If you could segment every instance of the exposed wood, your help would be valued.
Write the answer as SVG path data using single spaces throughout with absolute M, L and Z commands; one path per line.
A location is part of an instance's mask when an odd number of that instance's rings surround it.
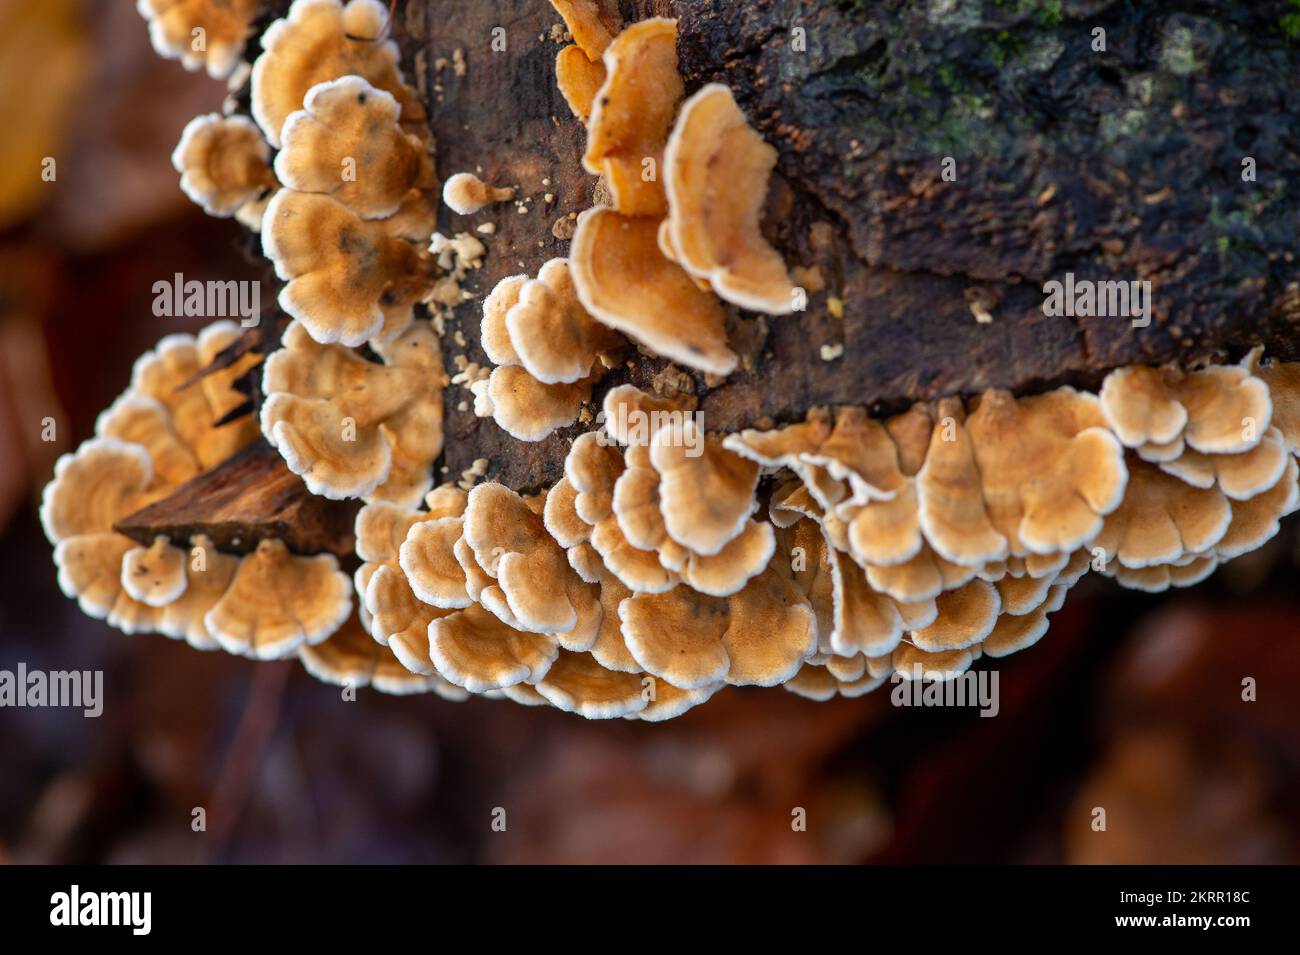
M 699 396 L 707 428 L 724 430 L 799 417 L 814 404 L 852 403 L 887 412 L 924 399 L 1000 386 L 1023 393 L 1062 383 L 1094 385 L 1114 366 L 1237 354 L 1259 341 L 1280 357 L 1300 358 L 1300 273 L 1293 253 L 1300 224 L 1300 114 L 1288 87 L 1300 68 L 1300 48 L 1280 27 L 1287 3 L 1077 0 L 902 3 L 855 0 L 623 0 L 626 20 L 662 14 L 679 17 L 679 55 L 689 92 L 710 81 L 725 82 L 779 156 L 764 229 L 792 266 L 817 267 L 826 284 L 802 314 L 768 319 L 731 311 L 730 334 L 743 368 L 720 385 L 644 356 L 598 385 L 592 411 L 607 388 L 627 380 L 648 388 L 683 384 Z M 474 297 L 457 309 L 444 340 L 445 365 L 489 364 L 478 343 L 482 299 L 505 275 L 534 274 L 548 258 L 567 255 L 572 216 L 593 204 L 596 182 L 579 164 L 586 134 L 554 86 L 558 17 L 545 0 L 466 4 L 452 0 L 407 0 L 393 26 L 407 72 L 429 104 L 440 179 L 465 170 L 517 190 L 517 199 L 464 218 L 441 209 L 440 230 L 476 234 L 488 247 L 486 260 L 462 285 Z M 446 400 L 446 449 L 436 480 L 454 480 L 478 458 L 488 459 L 488 475 L 522 491 L 555 481 L 573 437 L 593 426 L 589 419 L 535 443 L 519 442 L 473 412 L 469 389 L 452 386 Z M 1067 275 L 1099 281 L 1151 281 L 1151 325 L 1136 329 L 1126 317 L 1076 318 L 1045 316 L 1043 284 Z M 822 360 L 823 346 L 844 347 L 841 358 Z M 1245 158 L 1254 162 L 1255 181 L 1242 179 Z M 1105 30 L 1106 51 L 1094 50 L 1097 28 Z
M 310 494 L 300 478 L 288 470 L 279 454 L 264 440 L 259 438 L 231 459 L 184 484 L 168 496 L 118 521 L 114 529 L 147 547 L 160 533 L 175 542 L 188 542 L 193 535 L 206 534 L 220 551 L 247 554 L 263 539 L 280 537 L 295 554 L 329 552 L 340 556 L 350 554 L 354 548 L 353 523 L 360 501 L 334 501 Z
M 1300 305 L 1295 258 L 1300 121 L 1289 79 L 1300 71 L 1300 50 L 1279 27 L 1286 3 L 1052 2 L 914 3 L 819 0 L 639 0 L 622 5 L 629 20 L 652 14 L 680 16 L 679 57 L 691 91 L 711 79 L 726 82 L 781 158 L 770 200 L 772 236 L 792 265 L 818 266 L 829 285 L 803 314 L 754 323 L 737 315 L 749 367 L 714 390 L 695 377 L 709 428 L 724 429 L 796 417 L 814 403 L 849 403 L 894 409 L 915 400 L 1000 386 L 1026 391 L 1061 382 L 1094 383 L 1114 365 L 1191 358 L 1265 341 L 1274 353 L 1297 356 Z M 554 86 L 551 26 L 561 21 L 542 0 L 502 0 L 493 4 L 410 0 L 400 27 L 408 59 L 428 90 L 441 176 L 481 169 L 485 181 L 518 186 L 528 212 L 504 203 L 472 217 L 446 216 L 447 233 L 495 223 L 485 267 L 464 284 L 478 298 L 457 310 L 466 347 L 446 341 L 448 367 L 459 353 L 485 365 L 477 340 L 480 299 L 502 276 L 535 271 L 547 258 L 568 253 L 551 224 L 591 204 L 594 181 L 577 162 L 585 138 Z M 489 475 L 521 488 L 553 481 L 575 428 L 528 446 L 473 416 L 469 392 L 453 390 L 448 403 L 447 476 L 454 478 L 477 457 L 489 458 Z M 1140 330 L 1123 318 L 1049 318 L 1043 314 L 1043 283 L 1071 272 L 1080 278 L 1152 281 L 1152 325 Z M 647 360 L 630 377 L 643 383 L 663 366 Z M 823 362 L 819 347 L 843 344 L 843 358 Z M 1257 181 L 1242 182 L 1244 156 L 1256 160 Z M 1093 28 L 1106 29 L 1107 52 L 1093 52 Z M 507 49 L 492 50 L 492 30 L 505 28 Z M 954 158 L 957 181 L 944 182 L 942 161 Z M 831 295 L 844 301 L 842 321 L 826 307 Z M 806 51 L 794 50 L 794 27 L 802 27 Z M 452 69 L 456 49 L 463 51 L 464 75 Z

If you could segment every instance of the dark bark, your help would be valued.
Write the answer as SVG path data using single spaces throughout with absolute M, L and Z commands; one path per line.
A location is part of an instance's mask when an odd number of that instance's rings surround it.
M 1295 259 L 1300 119 L 1289 90 L 1300 68 L 1300 48 L 1285 36 L 1287 3 L 1196 2 L 867 2 L 847 0 L 641 0 L 623 5 L 629 20 L 655 14 L 679 16 L 681 66 L 690 91 L 710 80 L 724 81 L 781 157 L 769 205 L 770 235 L 792 265 L 819 266 L 829 285 L 801 315 L 762 320 L 736 316 L 749 367 L 712 390 L 695 377 L 709 429 L 733 429 L 767 417 L 789 421 L 817 403 L 856 403 L 889 410 L 916 400 L 1001 386 L 1024 392 L 1059 383 L 1094 384 L 1113 366 L 1233 353 L 1262 340 L 1275 354 L 1297 357 L 1300 308 Z M 489 220 L 498 226 L 485 267 L 465 283 L 479 298 L 458 310 L 468 349 L 447 341 L 447 353 L 487 362 L 477 345 L 478 305 L 496 281 L 568 251 L 549 231 L 554 219 L 590 205 L 593 181 L 577 163 L 585 137 L 553 85 L 554 42 L 537 40 L 559 18 L 541 0 L 505 0 L 488 6 L 426 0 L 408 4 L 408 50 L 426 49 L 425 77 L 445 87 L 431 108 L 442 176 L 482 166 L 485 180 L 519 185 L 532 210 L 520 216 L 510 204 L 444 224 L 459 232 Z M 479 456 L 490 459 L 489 475 L 521 488 L 554 481 L 575 428 L 527 446 L 465 410 L 449 403 L 447 466 L 453 476 Z M 1150 280 L 1154 291 L 1151 326 L 1140 330 L 1122 318 L 1051 318 L 1043 315 L 1043 283 L 1069 273 L 1093 280 Z M 432 63 L 462 49 L 467 73 L 433 72 Z M 844 357 L 825 363 L 818 352 L 821 345 L 844 345 Z M 491 51 L 493 26 L 506 27 L 508 50 Z M 662 365 L 643 361 L 631 378 L 645 383 Z M 1242 182 L 1241 160 L 1256 160 L 1257 182 Z M 844 301 L 844 319 L 833 319 L 825 304 L 831 295 Z M 1093 27 L 1106 29 L 1107 52 L 1092 51 Z M 941 178 L 946 155 L 956 160 L 956 182 Z M 806 52 L 792 49 L 796 25 L 805 31 Z
M 221 552 L 248 553 L 264 538 L 280 538 L 295 553 L 308 554 L 327 552 L 347 556 L 354 548 L 353 523 L 360 502 L 333 501 L 310 494 L 300 478 L 288 470 L 278 452 L 260 438 L 231 459 L 184 484 L 167 497 L 120 520 L 114 529 L 147 547 L 159 533 L 182 544 L 196 534 L 206 534 Z
M 764 229 L 790 265 L 817 266 L 827 283 L 804 313 L 774 319 L 732 312 L 731 344 L 743 357 L 742 369 L 716 388 L 649 358 L 607 377 L 594 396 L 625 380 L 642 386 L 685 381 L 699 397 L 709 430 L 796 419 L 817 404 L 860 404 L 885 413 L 923 399 L 1002 386 L 1023 393 L 1063 383 L 1093 386 L 1114 366 L 1235 355 L 1260 341 L 1281 358 L 1300 358 L 1300 277 L 1293 253 L 1300 213 L 1300 114 L 1289 93 L 1300 64 L 1290 1 L 1158 0 L 622 0 L 627 21 L 661 14 L 679 17 L 679 55 L 689 92 L 710 81 L 725 82 L 779 156 Z M 477 339 L 482 300 L 501 277 L 535 272 L 546 259 L 568 254 L 567 217 L 592 205 L 595 182 L 579 165 L 586 134 L 555 88 L 553 26 L 561 22 L 546 0 L 407 0 L 393 26 L 408 74 L 429 104 L 440 178 L 470 170 L 493 184 L 516 186 L 527 211 L 505 202 L 466 218 L 442 209 L 441 228 L 448 235 L 495 223 L 484 265 L 462 283 L 474 296 L 448 325 L 443 357 L 453 373 L 458 356 L 488 365 Z M 282 466 L 265 500 L 250 486 L 224 486 L 247 475 L 234 461 L 123 525 L 143 543 L 163 525 L 188 535 L 201 526 L 248 545 L 253 529 L 270 527 L 307 552 L 344 546 L 340 520 L 356 508 L 313 500 Z M 454 479 L 477 458 L 489 459 L 488 475 L 522 491 L 554 482 L 579 424 L 532 444 L 514 440 L 489 419 L 475 418 L 469 391 L 452 388 L 446 404 L 446 450 L 437 479 Z M 1047 317 L 1042 285 L 1072 272 L 1079 279 L 1152 282 L 1151 326 L 1135 329 L 1128 319 Z M 842 358 L 822 361 L 822 345 L 843 346 Z M 1242 181 L 1245 157 L 1255 160 L 1257 181 Z M 1105 29 L 1106 52 L 1093 51 L 1094 28 Z M 944 157 L 955 161 L 956 181 L 943 179 Z M 263 445 L 251 457 L 274 473 Z M 497 27 L 505 29 L 505 50 L 492 48 Z M 843 318 L 830 315 L 830 298 L 843 302 Z

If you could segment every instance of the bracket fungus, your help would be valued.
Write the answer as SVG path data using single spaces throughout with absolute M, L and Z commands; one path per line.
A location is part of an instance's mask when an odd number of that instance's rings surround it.
M 721 375 L 731 374 L 739 359 L 726 343 L 725 313 L 714 295 L 697 287 L 684 270 L 663 256 L 658 243 L 658 220 L 646 217 L 630 217 L 606 208 L 594 208 L 579 214 L 570 252 L 570 264 L 579 299 L 591 316 L 663 356 L 700 371 Z
M 1216 365 L 1188 373 L 1176 368 L 1127 367 L 1113 371 L 1104 381 L 1098 399 L 1106 422 L 1121 442 L 1149 460 L 1168 461 L 1180 455 L 1185 447 L 1204 454 L 1231 454 L 1249 450 L 1270 426 L 1272 407 L 1268 386 L 1244 365 L 1228 366 Z
M 361 76 L 346 76 L 313 86 L 307 93 L 301 109 L 288 115 L 280 132 L 281 148 L 275 159 L 275 172 L 282 184 L 293 190 L 331 195 L 364 219 L 381 219 L 395 214 L 413 190 L 417 193 L 432 186 L 434 178 L 432 161 L 422 140 L 400 127 L 401 107 L 389 92 L 374 87 Z
M 566 259 L 551 259 L 542 266 L 535 279 L 515 275 L 501 280 L 484 302 L 481 339 L 485 351 L 497 367 L 492 370 L 485 390 L 486 410 L 503 429 L 521 441 L 537 441 L 577 419 L 582 404 L 590 398 L 592 386 L 617 362 L 623 348 L 620 336 L 595 322 L 578 301 Z
M 232 73 L 239 62 L 254 19 L 261 6 L 261 0 L 137 0 L 137 9 L 148 22 L 150 40 L 155 51 L 164 58 L 179 60 L 186 70 L 195 71 L 203 67 L 213 78 L 222 79 Z
M 573 217 L 569 258 L 550 258 L 532 274 L 515 231 L 499 250 L 473 236 L 436 234 L 437 188 L 426 102 L 403 78 L 386 5 L 378 0 L 296 0 L 266 29 L 244 93 L 188 124 L 172 156 L 184 192 L 207 211 L 258 228 L 290 321 L 247 334 L 228 321 L 164 339 L 135 363 L 127 390 L 96 419 L 94 436 L 57 462 L 39 511 L 64 593 L 126 633 L 153 632 L 256 659 L 295 657 L 321 681 L 458 700 L 480 695 L 602 719 L 669 720 L 729 686 L 778 686 L 813 700 L 860 696 L 892 680 L 944 680 L 1037 643 L 1076 584 L 1092 569 L 1121 586 L 1151 592 L 1194 584 L 1223 563 L 1261 547 L 1300 504 L 1300 364 L 1266 359 L 1258 347 L 1237 363 L 1110 367 L 1097 395 L 1071 387 L 941 396 L 924 375 L 925 400 L 884 417 L 830 387 L 835 405 L 774 409 L 759 400 L 772 345 L 801 338 L 796 276 L 850 289 L 815 232 L 777 214 L 798 170 L 804 135 L 751 97 L 757 86 L 699 83 L 721 71 L 679 70 L 677 20 L 655 17 L 625 26 L 615 0 L 551 0 L 573 40 L 555 58 L 558 87 L 587 134 L 580 166 L 598 177 L 596 205 Z M 305 544 L 281 513 L 233 537 L 211 508 L 197 524 L 142 523 L 141 515 L 216 486 L 258 454 L 277 469 L 271 490 L 330 509 L 340 535 Z M 260 6 L 252 0 L 138 0 L 159 52 L 222 76 L 235 67 Z M 530 448 L 497 443 L 452 483 L 430 489 L 454 459 L 442 457 L 447 386 L 471 390 L 475 411 Z M 487 256 L 518 254 L 518 276 L 494 261 L 476 341 L 452 324 L 457 377 L 444 374 L 442 331 L 472 295 L 458 283 Z M 469 216 L 516 193 L 466 172 L 450 176 L 440 194 L 452 211 Z M 782 252 L 808 250 L 819 263 L 790 273 Z M 491 166 L 522 183 L 528 168 L 511 155 Z M 479 422 L 448 418 L 468 445 Z M 469 361 L 477 344 L 494 367 Z
M 660 508 L 668 535 L 682 545 L 698 554 L 709 556 L 717 554 L 744 530 L 753 506 L 753 497 L 758 478 L 758 466 L 726 449 L 720 440 L 701 435 L 694 418 L 689 418 L 679 427 L 669 422 L 656 432 L 650 447 L 650 462 L 660 477 Z M 701 449 L 699 454 L 690 453 L 695 446 Z
M 1017 400 L 1006 392 L 991 391 L 982 396 L 967 421 L 989 517 L 997 531 L 1007 539 L 1010 553 L 1016 556 L 1067 551 L 1080 547 L 1100 531 L 1103 518 L 1121 504 L 1128 476 L 1119 439 L 1107 428 L 1096 397 L 1067 387 Z
M 389 648 L 371 639 L 358 620 L 352 618 L 323 643 L 302 646 L 298 651 L 299 659 L 310 674 L 325 683 L 354 688 L 370 686 L 382 693 L 398 695 L 432 692 L 447 700 L 458 702 L 468 698 L 468 693 L 444 680 L 435 673 L 422 674 L 411 670 L 400 661 Z
M 316 341 L 355 347 L 375 338 L 388 339 L 402 332 L 413 320 L 413 307 L 432 284 L 433 263 L 411 243 L 391 234 L 383 220 L 364 220 L 342 203 L 326 195 L 281 189 L 270 202 L 263 220 L 263 252 L 275 266 L 277 277 L 286 282 L 277 299 L 282 309 L 301 323 Z
M 282 542 L 270 538 L 261 542 L 254 553 L 241 560 L 228 589 L 206 614 L 203 621 L 214 638 L 228 652 L 260 659 L 277 659 L 297 653 L 301 646 L 318 644 L 334 634 L 352 612 L 352 584 L 332 554 L 305 557 L 291 554 Z
M 158 631 L 203 649 L 222 648 L 265 658 L 290 654 L 304 641 L 322 641 L 336 629 L 351 608 L 351 587 L 333 555 L 305 558 L 290 554 L 282 541 L 264 539 L 254 555 L 242 558 L 220 553 L 204 535 L 177 542 L 160 533 L 141 547 L 115 529 L 119 520 L 164 497 L 205 468 L 225 459 L 256 435 L 247 418 L 225 426 L 218 423 L 240 398 L 230 386 L 243 369 L 241 360 L 216 370 L 207 366 L 237 332 L 230 323 L 217 323 L 195 336 L 170 335 L 136 362 L 130 388 L 96 421 L 97 436 L 60 460 L 42 499 L 41 518 L 47 535 L 54 544 L 61 588 L 79 601 L 86 612 L 128 632 Z
M 666 147 L 664 181 L 669 209 L 667 228 L 676 260 L 694 276 L 706 280 L 719 296 L 741 307 L 770 314 L 788 314 L 795 306 L 795 289 L 781 257 L 762 235 L 759 222 L 767 191 L 769 175 L 776 162 L 777 152 L 750 127 L 728 88 L 720 84 L 707 84 L 684 103 Z
M 588 145 L 581 161 L 589 173 L 600 175 L 611 193 L 614 209 L 625 215 L 662 217 L 668 209 L 658 170 L 663 163 L 665 143 L 685 89 L 677 67 L 676 20 L 658 17 L 644 20 L 623 29 L 602 52 L 607 78 L 595 94 L 588 123 Z
M 430 488 L 432 462 L 442 450 L 442 388 L 445 382 L 436 335 L 427 323 L 416 323 L 390 342 L 373 344 L 383 364 L 373 363 L 341 345 L 323 345 L 313 340 L 303 325 L 294 322 L 285 333 L 282 348 L 267 358 L 262 377 L 263 402 L 260 419 L 264 436 L 280 451 L 291 471 L 302 476 L 311 492 L 330 498 L 360 498 L 415 505 Z
M 593 61 L 578 45 L 571 45 L 564 48 L 557 54 L 556 61 L 557 86 L 574 115 L 585 123 L 589 120 L 599 90 L 605 82 L 607 75 L 603 62 L 599 59 Z
M 257 126 L 244 116 L 223 117 L 214 113 L 196 117 L 187 124 L 171 157 L 172 165 L 181 175 L 180 185 L 185 194 L 208 214 L 221 218 L 235 217 L 257 231 L 269 197 L 277 187 L 270 160 L 271 150 Z
M 402 555 L 417 530 L 454 524 L 457 538 L 467 496 L 463 490 L 445 485 L 424 495 L 426 510 L 420 511 L 385 502 L 369 504 L 359 510 L 355 522 L 356 554 L 363 561 L 353 577 L 363 614 L 362 621 L 376 642 L 388 647 L 402 664 L 414 672 L 425 675 L 434 675 L 428 648 L 427 628 L 432 621 L 448 612 L 447 608 L 468 606 L 469 601 L 444 603 L 429 599 L 425 588 L 420 586 L 415 570 L 402 563 Z
M 617 0 L 551 0 L 551 5 L 562 18 L 577 47 L 593 60 L 599 59 L 610 44 L 623 28 L 623 22 L 619 13 Z
M 308 92 L 319 84 L 355 75 L 393 96 L 401 108 L 401 124 L 417 136 L 427 136 L 425 112 L 417 95 L 403 80 L 399 64 L 400 53 L 394 41 L 382 39 L 388 20 L 388 8 L 377 0 L 295 0 L 285 17 L 272 23 L 261 37 L 262 53 L 255 59 L 251 76 L 251 113 L 271 145 L 278 149 L 281 145 L 281 132 L 290 115 L 302 109 Z
M 816 647 L 817 635 L 813 608 L 793 581 L 770 568 L 730 598 L 712 597 L 681 586 L 663 594 L 636 594 L 620 603 L 619 612 L 628 649 L 641 668 L 679 688 L 693 691 L 719 684 L 773 686 L 791 678 Z

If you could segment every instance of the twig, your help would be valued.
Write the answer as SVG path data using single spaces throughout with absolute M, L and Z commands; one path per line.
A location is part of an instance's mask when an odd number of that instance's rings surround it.
M 266 748 L 274 733 L 279 717 L 280 707 L 291 666 L 285 663 L 260 663 L 254 667 L 245 707 L 210 799 L 211 815 L 211 858 L 220 858 L 226 851 L 252 787 Z

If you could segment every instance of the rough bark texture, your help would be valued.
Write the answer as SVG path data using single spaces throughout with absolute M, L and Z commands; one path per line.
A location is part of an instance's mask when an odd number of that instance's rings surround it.
M 689 92 L 712 80 L 729 84 L 753 123 L 780 152 L 764 228 L 791 266 L 817 267 L 827 284 L 803 313 L 774 319 L 731 312 L 731 344 L 742 356 L 742 369 L 714 387 L 657 359 L 643 357 L 601 382 L 594 398 L 618 382 L 694 391 L 711 430 L 798 419 L 814 404 L 853 403 L 888 412 L 922 399 L 999 387 L 1024 392 L 1064 383 L 1094 385 L 1114 366 L 1237 354 L 1260 341 L 1281 358 L 1300 358 L 1300 292 L 1296 260 L 1300 119 L 1289 90 L 1300 69 L 1300 20 L 1288 0 L 1258 3 L 1133 0 L 621 0 L 627 22 L 654 15 L 679 17 L 679 59 Z M 489 365 L 478 343 L 481 301 L 499 280 L 567 254 L 573 215 L 592 205 L 596 182 L 579 164 L 586 134 L 554 86 L 557 16 L 546 0 L 406 0 L 393 25 L 407 72 L 429 104 L 440 179 L 464 170 L 517 190 L 517 198 L 466 218 L 441 210 L 441 231 L 477 233 L 489 248 L 484 264 L 462 284 L 473 297 L 457 309 L 443 342 L 447 368 L 468 361 Z M 356 505 L 316 500 L 259 446 L 124 523 L 123 530 L 145 543 L 163 526 L 183 537 L 200 529 L 244 550 L 269 528 L 303 551 L 351 549 L 345 527 Z M 452 388 L 446 404 L 446 448 L 438 479 L 455 479 L 478 458 L 488 459 L 487 477 L 524 491 L 556 481 L 573 437 L 593 425 L 584 422 L 529 445 L 473 414 L 469 390 Z M 1136 329 L 1127 318 L 1047 317 L 1042 286 L 1069 273 L 1080 279 L 1151 282 L 1151 326 Z M 272 344 L 282 323 L 270 323 L 253 349 Z M 823 346 L 844 346 L 841 358 L 822 360 Z M 256 488 L 253 475 L 274 473 L 266 489 Z M 256 373 L 247 380 L 252 405 L 258 402 Z M 1253 182 L 1242 177 L 1247 157 L 1256 169 Z M 843 303 L 841 319 L 830 314 L 831 298 Z M 264 23 L 288 6 L 273 2 Z
M 195 534 L 206 534 L 221 552 L 248 553 L 263 539 L 279 538 L 296 554 L 330 553 L 347 556 L 354 548 L 353 523 L 361 502 L 330 500 L 310 494 L 300 478 L 288 470 L 278 452 L 260 438 L 225 463 L 194 478 L 166 497 L 117 522 L 114 529 L 147 547 L 159 533 L 176 542 L 187 542 Z
M 1299 121 L 1289 83 L 1300 69 L 1300 47 L 1288 41 L 1288 3 L 945 0 L 880 2 L 765 0 L 639 0 L 622 4 L 628 20 L 659 14 L 679 17 L 679 52 L 689 91 L 711 80 L 725 81 L 781 158 L 769 202 L 770 234 L 791 265 L 818 266 L 828 285 L 801 315 L 771 319 L 735 318 L 746 367 L 717 389 L 694 379 L 710 429 L 797 418 L 812 404 L 842 402 L 897 409 L 913 400 L 996 387 L 1031 390 L 1062 382 L 1093 384 L 1114 365 L 1192 358 L 1266 341 L 1273 353 L 1296 357 L 1300 305 L 1295 258 Z M 454 232 L 495 221 L 486 264 L 465 286 L 478 297 L 458 311 L 466 348 L 447 340 L 448 363 L 458 354 L 486 363 L 477 343 L 478 305 L 496 281 L 568 251 L 549 229 L 554 220 L 590 205 L 594 182 L 577 163 L 585 136 L 554 87 L 552 26 L 561 20 L 540 0 L 467 5 L 444 0 L 411 0 L 404 20 L 405 44 L 429 90 L 441 175 L 482 167 L 485 180 L 519 186 L 530 210 L 521 216 L 511 204 L 444 222 Z M 447 465 L 453 477 L 477 457 L 489 458 L 489 475 L 521 488 L 553 481 L 574 429 L 525 446 L 456 404 L 467 392 L 449 401 Z M 1150 280 L 1153 290 L 1152 325 L 1140 330 L 1123 318 L 1046 317 L 1042 285 L 1071 271 L 1080 279 Z M 663 365 L 645 360 L 629 377 L 645 384 Z M 433 65 L 461 49 L 465 75 Z M 843 344 L 844 357 L 825 363 L 819 347 Z M 507 50 L 490 48 L 495 25 L 506 28 Z M 1255 159 L 1257 181 L 1242 181 L 1242 159 Z M 1106 52 L 1093 51 L 1095 27 L 1106 30 Z M 844 302 L 842 321 L 829 315 L 828 297 Z M 955 160 L 956 181 L 943 180 L 943 158 Z

